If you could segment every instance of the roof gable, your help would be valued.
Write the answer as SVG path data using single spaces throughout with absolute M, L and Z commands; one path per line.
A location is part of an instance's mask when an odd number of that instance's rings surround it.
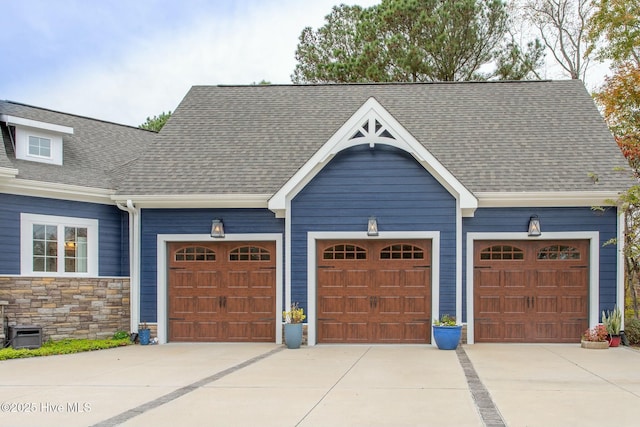
M 389 145 L 407 152 L 413 156 L 431 175 L 457 199 L 464 214 L 471 216 L 478 205 L 478 201 L 468 189 L 458 180 L 421 144 L 372 96 L 334 133 L 331 137 L 274 195 L 269 201 L 268 207 L 279 216 L 284 216 L 287 205 L 287 201 L 293 199 L 297 193 L 303 189 L 338 152 L 357 145 L 366 144 L 373 148 L 377 144 Z

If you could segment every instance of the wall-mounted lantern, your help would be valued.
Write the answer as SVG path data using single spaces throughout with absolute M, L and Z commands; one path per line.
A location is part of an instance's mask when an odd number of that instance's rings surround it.
M 534 215 L 530 217 L 528 229 L 528 236 L 532 237 L 536 237 L 541 235 L 541 229 L 539 217 L 536 215 Z
M 225 238 L 224 227 L 222 219 L 214 219 L 212 222 L 211 233 L 211 237 L 216 238 Z
M 369 217 L 368 222 L 367 231 L 367 235 L 370 236 L 378 236 L 378 228 L 377 219 L 374 217 Z

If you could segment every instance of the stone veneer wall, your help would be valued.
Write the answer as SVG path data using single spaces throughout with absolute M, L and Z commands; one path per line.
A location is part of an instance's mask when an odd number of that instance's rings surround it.
M 8 302 L 5 311 L 9 326 L 20 325 L 38 326 L 42 327 L 43 341 L 70 338 L 109 338 L 118 330 L 130 331 L 130 282 L 128 277 L 91 278 L 72 278 L 26 277 L 18 276 L 16 277 L 0 277 L 0 299 Z

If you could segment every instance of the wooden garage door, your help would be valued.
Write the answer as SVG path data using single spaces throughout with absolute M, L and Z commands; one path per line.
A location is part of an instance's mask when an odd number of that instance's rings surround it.
M 589 250 L 588 240 L 570 241 L 561 240 L 557 241 L 534 240 L 530 241 L 476 241 L 474 251 L 474 304 L 475 342 L 579 342 L 581 335 L 588 326 Z
M 318 241 L 317 246 L 317 290 L 318 342 L 325 343 L 430 343 L 431 267 L 431 240 L 407 241 L 365 240 L 361 241 Z
M 231 341 L 254 342 L 275 342 L 276 298 L 275 242 L 216 242 L 190 243 L 172 243 L 168 245 L 169 284 L 168 289 L 169 341 L 227 342 Z

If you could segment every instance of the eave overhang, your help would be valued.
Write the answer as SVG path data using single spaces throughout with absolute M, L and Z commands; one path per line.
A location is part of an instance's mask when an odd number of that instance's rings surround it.
M 269 194 L 199 194 L 155 195 L 118 194 L 111 197 L 111 200 L 115 203 L 126 203 L 127 200 L 131 200 L 139 208 L 267 208 L 269 198 L 273 195 Z

